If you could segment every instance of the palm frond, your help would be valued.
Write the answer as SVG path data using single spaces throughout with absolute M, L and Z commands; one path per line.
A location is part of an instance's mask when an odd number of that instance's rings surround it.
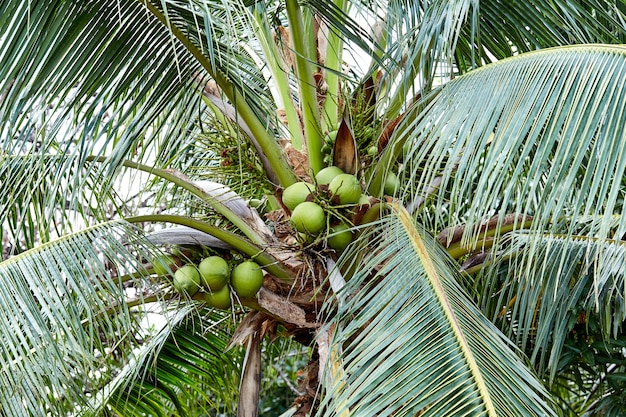
M 189 87 L 189 75 L 199 71 L 199 65 L 172 44 L 168 33 L 156 19 L 150 19 L 142 5 L 134 2 L 112 4 L 108 3 L 60 3 L 34 6 L 12 4 L 7 12 L 13 19 L 7 22 L 9 32 L 15 26 L 16 36 L 3 38 L 3 49 L 12 53 L 6 58 L 14 65 L 4 66 L 0 77 L 10 88 L 2 103 L 3 120 L 11 121 L 4 132 L 3 149 L 23 154 L 22 141 L 11 142 L 16 131 L 23 137 L 33 134 L 40 143 L 37 149 L 47 150 L 51 147 L 66 151 L 72 149 L 77 136 L 92 138 L 94 144 L 74 151 L 82 156 L 114 144 L 118 159 L 137 149 L 140 140 L 151 140 L 150 136 L 143 137 L 147 126 L 160 115 L 182 100 L 181 93 Z M 46 25 L 51 19 L 59 23 L 56 31 L 46 30 Z M 185 104 L 194 107 L 188 96 Z M 176 125 L 177 121 L 173 119 L 169 122 Z M 120 132 L 121 126 L 128 128 Z M 36 121 L 41 118 L 44 124 Z
M 354 20 L 336 7 L 328 7 L 325 2 L 308 1 L 330 26 L 371 56 L 382 55 L 373 62 L 384 69 L 382 82 L 389 91 L 386 116 L 394 118 L 407 102 L 407 96 L 416 96 L 436 83 L 449 81 L 457 70 L 463 73 L 490 62 L 541 48 L 584 43 L 624 43 L 626 12 L 622 2 L 595 0 L 542 2 L 530 0 L 511 7 L 498 1 L 478 1 L 468 0 L 448 1 L 437 1 L 413 3 L 400 1 L 384 2 L 351 2 L 352 14 L 368 21 L 381 21 L 386 35 L 385 42 L 375 42 L 373 35 L 363 32 Z M 376 51 L 384 46 L 384 52 Z
M 220 2 L 200 8 L 176 2 L 162 3 L 147 10 L 141 2 L 58 3 L 32 6 L 11 3 L 3 6 L 2 32 L 12 34 L 1 38 L 4 59 L 12 64 L 0 68 L 1 92 L 0 113 L 3 123 L 0 133 L 0 146 L 3 156 L 36 155 L 42 159 L 55 155 L 76 157 L 78 166 L 89 156 L 107 155 L 109 164 L 100 166 L 97 173 L 110 181 L 123 160 L 148 157 L 154 153 L 168 157 L 173 149 L 188 146 L 203 126 L 191 122 L 210 108 L 202 99 L 202 88 L 209 75 L 220 74 L 221 87 L 238 92 L 230 98 L 237 109 L 236 117 L 246 120 L 253 133 L 265 136 L 264 151 L 270 157 L 281 160 L 282 156 L 269 131 L 274 132 L 275 108 L 261 73 L 240 43 L 245 43 L 253 33 L 247 10 Z M 52 183 L 70 176 L 67 184 L 75 190 L 85 186 L 89 171 L 74 170 L 71 175 L 61 172 Z M 10 178 L 17 183 L 27 183 L 27 173 Z M 240 41 L 231 43 L 237 33 L 248 34 Z M 50 20 L 57 22 L 58 28 L 51 30 L 46 26 Z M 170 32 L 180 26 L 188 30 Z M 249 113 L 240 110 L 252 107 Z M 171 149 L 161 154 L 160 149 Z
M 6 92 L 0 104 L 0 117 L 3 121 L 0 137 L 3 169 L 9 158 L 29 158 L 34 167 L 40 160 L 41 170 L 11 168 L 3 174 L 3 184 L 12 186 L 14 200 L 2 200 L 10 207 L 16 199 L 24 198 L 20 205 L 23 213 L 30 210 L 34 222 L 42 222 L 42 228 L 46 227 L 51 203 L 61 193 L 66 195 L 56 208 L 64 212 L 66 197 L 72 207 L 84 189 L 105 189 L 113 183 L 113 173 L 120 163 L 135 152 L 141 154 L 152 150 L 151 142 L 162 141 L 162 134 L 178 138 L 190 135 L 188 114 L 201 105 L 198 94 L 193 94 L 189 75 L 201 70 L 196 62 L 181 55 L 160 23 L 149 17 L 140 3 L 104 3 L 65 2 L 31 5 L 9 2 L 4 4 L 2 33 L 12 33 L 1 40 L 6 62 L 12 62 L 0 69 L 1 88 Z M 80 169 L 88 156 L 106 154 L 110 153 L 112 167 Z M 38 200 L 34 211 L 27 204 L 37 187 L 49 193 Z M 62 161 L 52 169 L 49 162 L 55 159 Z M 47 27 L 50 21 L 57 22 L 54 30 Z
M 626 119 L 622 105 L 626 67 L 626 50 L 620 46 L 578 46 L 544 50 L 505 60 L 469 73 L 443 87 L 440 93 L 414 121 L 407 124 L 397 136 L 400 142 L 408 140 L 410 149 L 401 172 L 410 185 L 400 198 L 409 204 L 419 200 L 420 217 L 436 234 L 444 227 L 462 224 L 477 225 L 495 215 L 502 220 L 508 212 L 533 216 L 533 228 L 561 233 L 564 217 L 573 228 L 579 219 L 591 218 L 588 235 L 601 238 L 613 233 L 621 236 L 626 230 L 626 218 L 622 217 L 616 227 L 613 214 L 623 212 L 623 204 L 620 198 L 625 167 L 623 132 Z M 477 240 L 478 227 L 466 227 L 465 242 Z
M 181 416 L 200 413 L 207 415 L 218 412 L 233 416 L 235 412 L 232 407 L 238 397 L 239 365 L 243 359 L 239 349 L 226 352 L 232 329 L 232 320 L 229 313 L 214 311 L 205 311 L 187 307 L 178 311 L 179 320 L 170 320 L 169 324 L 161 329 L 159 337 L 155 337 L 148 348 L 142 350 L 146 355 L 139 360 L 135 360 L 131 378 L 127 376 L 124 383 L 117 388 L 107 403 L 107 407 L 119 415 L 130 416 L 157 415 L 161 412 L 168 416 L 174 411 Z
M 365 259 L 355 275 L 344 288 L 347 302 L 331 322 L 336 328 L 333 346 L 344 351 L 334 363 L 326 364 L 326 368 L 339 369 L 324 401 L 324 415 L 384 416 L 391 415 L 488 415 L 492 416 L 555 415 L 546 401 L 547 395 L 543 387 L 516 355 L 510 343 L 476 308 L 458 284 L 458 275 L 446 255 L 429 235 L 413 223 L 405 210 L 401 209 L 388 217 L 375 229 L 381 232 L 367 243 L 368 251 Z
M 0 191 L 0 200 L 2 204 L 0 211 L 0 225 L 6 226 L 12 235 L 28 247 L 33 247 L 36 243 L 45 242 L 56 236 L 72 232 L 81 223 L 89 225 L 99 221 L 107 221 L 112 215 L 108 207 L 116 207 L 120 214 L 128 210 L 127 201 L 104 183 L 102 178 L 87 165 L 81 165 L 80 158 L 75 155 L 43 155 L 39 157 L 31 155 L 12 155 L 0 157 L 0 177 L 3 185 Z M 73 181 L 82 176 L 79 185 Z M 127 175 L 127 185 L 132 178 Z
M 547 372 L 552 379 L 560 365 L 562 349 L 569 335 L 577 324 L 594 321 L 600 325 L 596 332 L 606 338 L 617 337 L 626 318 L 626 247 L 622 241 L 590 238 L 586 236 L 542 235 L 532 233 L 514 233 L 510 238 L 510 244 L 494 261 L 486 275 L 501 281 L 498 285 L 496 298 L 500 307 L 492 312 L 495 321 L 499 315 L 507 324 L 511 337 L 525 350 L 530 351 L 530 358 L 542 373 Z
M 482 1 L 467 18 L 467 22 L 460 33 L 455 56 L 457 64 L 461 73 L 482 65 L 521 53 L 549 47 L 572 44 L 591 43 L 623 43 L 626 35 L 624 23 L 624 8 L 614 2 L 590 0 L 571 2 L 558 0 L 549 4 L 539 1 L 522 2 L 505 10 L 499 1 Z
M 123 365 L 133 347 L 139 346 L 139 339 L 147 336 L 140 334 L 138 321 L 142 315 L 129 306 L 130 302 L 142 304 L 154 299 L 154 292 L 166 285 L 149 279 L 149 273 L 142 265 L 142 257 L 156 252 L 152 246 L 147 244 L 138 230 L 123 222 L 114 222 L 94 227 L 46 244 L 14 257 L 0 264 L 0 332 L 5 335 L 0 350 L 2 369 L 0 373 L 0 402 L 4 415 L 15 416 L 51 413 L 62 416 L 68 409 L 88 407 L 88 393 L 96 391 L 109 380 L 116 363 Z

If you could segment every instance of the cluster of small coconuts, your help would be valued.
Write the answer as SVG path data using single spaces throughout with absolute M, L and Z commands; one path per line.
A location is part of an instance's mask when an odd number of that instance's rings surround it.
M 353 241 L 351 228 L 353 224 L 351 219 L 356 210 L 366 210 L 370 205 L 370 197 L 363 194 L 361 184 L 355 175 L 343 172 L 338 166 L 329 166 L 320 170 L 315 176 L 315 184 L 303 181 L 297 182 L 285 188 L 282 194 L 282 203 L 291 212 L 290 223 L 298 234 L 300 240 L 304 242 L 325 242 L 328 248 L 340 253 Z M 238 298 L 251 298 L 256 296 L 264 281 L 264 274 L 261 266 L 252 260 L 245 260 L 237 263 L 232 269 L 228 261 L 219 255 L 210 255 L 197 264 L 191 263 L 181 266 L 170 256 L 158 257 L 151 262 L 155 273 L 161 276 L 169 275 L 173 271 L 173 285 L 179 293 L 192 297 L 200 293 L 209 306 L 221 309 L 230 309 L 233 290 Z M 385 194 L 392 194 L 397 186 L 397 178 L 392 175 L 385 185 Z
M 317 237 L 324 232 L 329 224 L 326 242 L 328 247 L 338 252 L 342 251 L 349 245 L 353 238 L 346 215 L 342 220 L 340 215 L 333 218 L 328 218 L 328 209 L 332 208 L 335 213 L 340 213 L 343 208 L 349 209 L 355 206 L 369 206 L 370 202 L 368 197 L 362 194 L 362 190 L 360 182 L 353 174 L 344 173 L 338 166 L 329 166 L 320 170 L 315 177 L 315 185 L 304 181 L 297 182 L 285 188 L 282 195 L 282 202 L 291 212 L 291 224 L 304 241 Z
M 153 263 L 154 272 L 159 275 L 168 275 L 170 269 L 175 269 L 173 279 L 173 285 L 178 292 L 192 298 L 197 292 L 202 292 L 204 300 L 212 307 L 222 309 L 228 309 L 231 305 L 231 291 L 234 291 L 239 298 L 251 298 L 255 296 L 263 284 L 264 275 L 260 265 L 250 259 L 240 262 L 231 269 L 229 264 L 222 256 L 215 255 L 204 258 L 198 265 L 189 263 L 177 268 L 172 258 L 165 259 L 157 258 Z

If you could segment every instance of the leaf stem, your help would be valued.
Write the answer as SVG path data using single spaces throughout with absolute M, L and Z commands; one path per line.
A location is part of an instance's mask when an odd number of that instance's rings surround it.
M 127 160 L 122 162 L 123 166 L 139 170 L 159 177 L 171 182 L 195 195 L 206 203 L 212 208 L 227 219 L 245 235 L 256 244 L 262 244 L 266 243 L 265 239 L 256 232 L 251 226 L 219 200 L 205 192 L 182 174 L 172 170 L 165 170 Z M 87 160 L 101 163 L 106 161 L 106 157 L 102 156 L 98 157 L 90 156 Z
M 341 70 L 343 51 L 343 40 L 336 31 L 329 28 L 327 38 L 327 49 L 324 64 L 326 68 L 325 73 L 325 81 L 328 87 L 326 91 L 326 96 L 323 107 L 323 120 L 325 128 L 328 130 L 337 129 L 336 125 L 339 117 L 339 108 L 338 104 L 339 100 L 339 74 Z M 335 0 L 334 3 L 338 9 L 345 10 L 347 3 L 343 0 Z
M 393 210 L 403 226 L 409 238 L 412 243 L 417 256 L 419 257 L 436 296 L 443 310 L 461 350 L 485 408 L 486 415 L 495 417 L 497 415 L 494 404 L 486 384 L 483 378 L 482 372 L 461 327 L 447 295 L 437 269 L 421 235 L 414 225 L 412 218 L 408 212 L 403 206 L 397 204 L 392 206 Z
M 295 182 L 296 178 L 286 159 L 282 150 L 273 137 L 268 133 L 266 128 L 238 89 L 219 68 L 215 67 L 196 45 L 163 13 L 149 1 L 142 2 L 145 6 L 185 47 L 204 68 L 215 81 L 232 104 L 237 108 L 238 114 L 245 122 L 261 146 L 261 150 L 268 159 L 281 186 L 285 187 Z
M 288 128 L 291 135 L 291 144 L 298 150 L 302 150 L 304 143 L 302 128 L 293 99 L 292 99 L 288 73 L 288 68 L 283 68 L 286 63 L 281 59 L 275 43 L 273 42 L 271 31 L 268 24 L 267 15 L 264 4 L 258 2 L 254 12 L 254 21 L 256 25 L 256 32 L 265 56 L 272 79 L 271 81 L 275 84 L 277 92 L 280 97 L 275 98 L 277 106 L 285 112 Z
M 300 93 L 303 120 L 307 151 L 309 159 L 309 165 L 314 175 L 324 167 L 322 150 L 323 140 L 321 132 L 319 108 L 318 107 L 316 86 L 311 65 L 310 57 L 314 51 L 308 51 L 302 13 L 297 0 L 286 0 L 286 5 L 287 15 L 289 22 L 294 51 L 294 58 L 296 66 L 296 72 Z
M 453 259 L 460 259 L 461 257 L 478 249 L 483 249 L 492 247 L 495 242 L 495 238 L 516 230 L 529 229 L 532 225 L 533 219 L 505 224 L 491 228 L 488 228 L 479 234 L 476 241 L 469 245 L 463 243 L 463 239 L 451 244 L 447 247 L 444 248 Z

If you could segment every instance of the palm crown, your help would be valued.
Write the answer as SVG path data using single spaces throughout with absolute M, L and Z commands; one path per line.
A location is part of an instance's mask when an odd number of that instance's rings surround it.
M 255 416 L 270 394 L 261 374 L 301 375 L 288 415 L 355 416 L 392 415 L 622 415 L 624 411 L 624 244 L 624 84 L 626 64 L 624 3 L 599 1 L 502 3 L 497 1 L 368 2 L 174 1 L 4 2 L 0 6 L 0 150 L 1 206 L 4 260 L 0 265 L 0 409 L 3 415 L 196 415 L 215 413 Z M 190 272 L 211 256 L 226 260 L 227 273 Z M 356 69 L 345 62 L 352 49 L 366 53 L 369 67 Z M 139 177 L 138 195 L 124 198 L 125 181 Z M 156 315 L 159 324 L 151 328 L 147 320 Z

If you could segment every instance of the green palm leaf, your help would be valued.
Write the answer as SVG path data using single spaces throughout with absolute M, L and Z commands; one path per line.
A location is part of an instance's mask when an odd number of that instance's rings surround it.
M 160 340 L 159 345 L 152 341 L 145 351 L 146 355 L 141 361 L 137 360 L 133 373 L 134 379 L 125 378 L 125 383 L 119 386 L 106 406 L 119 415 L 130 416 L 157 415 L 165 410 L 176 410 L 179 416 L 189 415 L 193 412 L 207 415 L 216 412 L 224 412 L 230 415 L 235 414 L 231 406 L 237 403 L 239 376 L 238 364 L 243 360 L 240 351 L 236 350 L 226 352 L 232 330 L 229 314 L 186 308 L 176 314 L 183 320 L 172 320 L 159 332 L 165 337 L 155 337 L 154 341 Z
M 82 135 L 93 139 L 92 145 L 73 151 L 84 155 L 93 149 L 115 144 L 117 159 L 135 148 L 146 127 L 165 110 L 182 101 L 181 92 L 189 86 L 189 78 L 180 76 L 198 71 L 200 66 L 173 46 L 169 35 L 158 21 L 148 18 L 144 7 L 139 2 L 129 2 L 122 7 L 118 4 L 78 3 L 39 4 L 35 7 L 9 2 L 3 14 L 12 19 L 5 21 L 7 31 L 16 35 L 3 38 L 3 49 L 9 54 L 5 58 L 14 65 L 3 66 L 0 78 L 10 88 L 2 104 L 3 119 L 10 122 L 11 131 L 22 131 L 22 137 L 34 134 L 41 143 L 40 150 L 55 147 L 65 150 L 72 149 L 72 136 L 76 134 L 75 128 L 82 128 Z M 25 151 L 21 142 L 4 141 L 3 147 L 20 151 Z M 44 29 L 50 20 L 58 21 L 57 31 Z M 193 96 L 187 96 L 185 103 L 193 108 Z M 37 124 L 37 118 L 43 118 L 44 126 Z M 54 112 L 46 111 L 53 105 Z M 121 125 L 128 129 L 120 132 Z M 155 57 L 154 50 L 161 52 Z M 181 123 L 172 119 L 170 123 Z
M 367 416 L 378 415 L 489 415 L 494 416 L 555 415 L 546 401 L 547 393 L 515 353 L 510 343 L 478 310 L 460 288 L 454 267 L 432 238 L 412 221 L 405 210 L 401 209 L 382 221 L 380 234 L 367 243 L 368 253 L 358 272 L 345 286 L 346 303 L 332 322 L 337 326 L 334 343 L 344 348 L 338 363 L 344 368 L 335 374 L 335 383 L 330 385 L 324 404 L 326 415 L 359 415 Z M 326 364 L 326 368 L 333 368 L 338 362 Z
M 150 280 L 137 252 L 147 256 L 155 250 L 142 242 L 142 235 L 137 229 L 122 222 L 114 222 L 94 227 L 49 243 L 14 257 L 0 264 L 0 331 L 4 336 L 0 351 L 2 370 L 0 374 L 0 404 L 5 415 L 15 416 L 52 413 L 60 416 L 68 409 L 88 406 L 86 393 L 98 390 L 111 377 L 109 365 L 116 363 L 114 352 L 123 352 L 122 363 L 138 344 L 137 337 L 138 320 L 142 317 L 127 304 L 131 298 L 142 304 L 163 285 Z M 95 376 L 94 371 L 102 367 L 108 370 L 100 377 Z M 127 276 L 126 280 L 111 277 Z M 125 294 L 134 289 L 135 295 Z
M 94 219 L 106 219 L 107 214 L 104 209 L 109 202 L 124 210 L 124 202 L 116 197 L 89 166 L 81 166 L 78 156 L 51 155 L 37 157 L 30 155 L 0 156 L 0 177 L 3 185 L 0 190 L 0 199 L 3 203 L 0 213 L 0 225 L 6 225 L 12 235 L 30 247 L 34 246 L 37 242 L 50 240 L 52 232 L 59 236 L 72 231 L 79 219 L 86 224 L 92 224 Z M 78 177 L 83 177 L 81 186 L 72 182 Z
M 613 214 L 622 212 L 622 203 L 619 198 L 625 166 L 623 132 L 625 120 L 622 107 L 626 55 L 623 47 L 575 46 L 530 53 L 475 70 L 443 87 L 434 101 L 399 133 L 398 140 L 411 142 L 403 174 L 411 185 L 401 197 L 412 209 L 421 210 L 423 220 L 436 234 L 444 227 L 465 223 L 477 225 L 496 214 L 502 219 L 508 212 L 534 216 L 534 228 L 562 233 L 565 220 L 573 231 L 578 219 L 591 218 L 588 228 L 589 236 L 606 237 L 612 229 L 619 236 L 626 230 L 626 221 L 622 218 L 615 227 Z M 465 231 L 466 242 L 477 239 L 478 227 L 468 227 Z
M 324 2 L 309 0 L 310 4 L 348 39 L 368 50 L 387 46 L 381 58 L 384 77 L 392 95 L 388 104 L 388 116 L 396 116 L 407 103 L 406 96 L 429 90 L 433 84 L 451 79 L 454 68 L 463 73 L 489 62 L 538 49 L 579 43 L 622 43 L 626 37 L 624 26 L 625 11 L 622 3 L 597 0 L 544 2 L 540 1 L 528 1 L 516 3 L 503 8 L 501 1 L 445 0 L 415 3 L 397 2 L 352 2 L 357 15 L 383 20 L 385 42 L 363 41 L 369 37 L 354 28 L 358 26 L 345 14 L 333 7 L 326 7 Z
M 527 351 L 542 373 L 555 376 L 564 343 L 582 309 L 599 317 L 604 336 L 614 335 L 626 316 L 622 304 L 625 284 L 621 276 L 621 239 L 626 230 L 623 198 L 626 163 L 623 136 L 626 120 L 622 103 L 626 70 L 626 50 L 620 46 L 611 47 L 598 45 L 556 48 L 522 55 L 471 72 L 444 86 L 433 101 L 398 133 L 398 139 L 410 142 L 402 173 L 411 185 L 400 196 L 434 235 L 446 228 L 457 229 L 464 235 L 460 242 L 442 239 L 450 251 L 465 247 L 466 253 L 480 252 L 484 242 L 491 248 L 487 264 L 493 263 L 473 285 L 481 295 L 479 303 L 489 317 L 496 318 L 508 305 L 507 316 L 497 322 Z M 510 213 L 532 216 L 532 223 L 517 221 L 512 228 L 531 228 L 528 235 L 514 235 L 513 240 L 499 238 L 505 220 Z M 483 226 L 492 217 L 496 222 L 486 236 Z
M 252 34 L 249 12 L 244 8 L 219 2 L 198 8 L 176 2 L 145 3 L 130 1 L 126 2 L 59 3 L 39 4 L 31 8 L 18 3 L 3 4 L 3 31 L 12 35 L 1 38 L 4 61 L 12 63 L 0 69 L 0 115 L 3 121 L 0 140 L 4 156 L 35 154 L 45 157 L 61 154 L 77 156 L 79 165 L 89 156 L 106 154 L 113 166 L 105 166 L 100 175 L 111 177 L 122 161 L 154 151 L 166 159 L 172 155 L 172 148 L 181 149 L 193 142 L 200 127 L 192 121 L 210 107 L 202 100 L 202 86 L 213 77 L 227 98 L 236 103 L 236 117 L 243 120 L 264 148 L 263 154 L 271 161 L 264 168 L 273 181 L 278 168 L 278 175 L 291 180 L 277 145 L 268 131 L 274 132 L 275 108 L 260 69 L 241 45 L 247 43 L 247 36 L 233 43 L 239 34 Z M 70 184 L 78 189 L 84 185 L 85 171 L 75 170 Z M 51 20 L 59 26 L 55 31 L 47 27 Z M 26 177 L 16 177 L 15 182 L 25 182 Z
M 555 378 L 565 341 L 582 314 L 588 318 L 597 317 L 601 327 L 600 331 L 606 338 L 617 337 L 626 315 L 624 296 L 626 289 L 626 248 L 623 242 L 605 239 L 594 239 L 584 236 L 555 235 L 551 236 L 516 233 L 511 236 L 511 244 L 498 257 L 490 268 L 500 270 L 487 275 L 493 279 L 504 278 L 498 285 L 503 289 L 497 298 L 500 306 L 509 304 L 510 300 L 516 300 L 505 316 L 512 339 L 517 341 L 522 348 L 531 352 L 531 360 L 537 364 L 541 372 L 547 372 L 551 378 Z M 499 308 L 494 314 L 503 315 Z

